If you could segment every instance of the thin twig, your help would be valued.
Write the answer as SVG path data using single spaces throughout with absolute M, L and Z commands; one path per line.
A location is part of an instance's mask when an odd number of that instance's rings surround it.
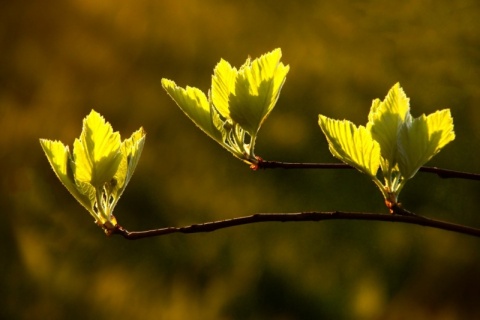
M 451 170 L 438 168 L 436 167 L 422 167 L 418 170 L 422 172 L 433 173 L 444 179 L 449 178 L 455 178 L 462 179 L 475 180 L 480 181 L 480 174 L 465 172 Z
M 480 237 L 480 229 L 470 227 L 432 219 L 416 215 L 412 213 L 408 215 L 398 214 L 387 214 L 352 212 L 345 212 L 336 211 L 332 212 L 312 212 L 290 213 L 260 213 L 247 216 L 223 220 L 209 222 L 180 227 L 169 227 L 144 231 L 135 231 L 131 232 L 118 225 L 110 234 L 118 234 L 130 240 L 134 240 L 143 238 L 161 236 L 176 233 L 198 233 L 211 232 L 220 229 L 249 224 L 264 222 L 292 222 L 313 221 L 336 220 L 361 220 L 393 222 L 412 224 L 445 230 L 476 237 Z
M 343 163 L 294 163 L 288 162 L 270 161 L 259 159 L 258 163 L 251 168 L 256 169 L 273 169 L 277 168 L 288 169 L 354 169 L 354 167 L 348 165 Z M 451 170 L 434 167 L 422 167 L 418 170 L 421 172 L 432 173 L 444 179 L 451 178 L 474 180 L 480 181 L 480 174 L 465 172 Z

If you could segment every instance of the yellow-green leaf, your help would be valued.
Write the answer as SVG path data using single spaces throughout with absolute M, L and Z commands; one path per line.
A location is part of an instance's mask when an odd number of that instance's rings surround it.
M 231 66 L 228 62 L 223 59 L 221 59 L 214 69 L 214 73 L 212 77 L 212 82 L 210 96 L 211 94 L 211 100 L 216 109 L 222 117 L 226 118 L 230 118 L 230 107 L 229 107 L 231 96 L 235 95 L 235 86 L 236 78 L 238 73 L 237 69 Z
M 75 177 L 77 181 L 87 182 L 96 187 L 101 187 L 105 183 L 111 180 L 116 172 L 121 160 L 120 145 L 121 147 L 120 133 L 114 132 L 110 124 L 99 114 L 93 110 L 83 121 L 83 129 L 79 139 L 75 140 L 73 153 L 75 160 Z
M 329 148 L 333 155 L 342 161 L 375 178 L 380 164 L 380 146 L 372 137 L 369 131 L 364 126 L 356 127 L 351 121 L 343 120 L 343 121 L 331 119 L 319 114 L 319 124 L 328 141 Z
M 261 57 L 252 61 L 248 60 L 240 69 L 237 74 L 235 82 L 235 90 L 229 94 L 229 109 L 231 119 L 239 124 L 246 131 L 252 136 L 255 136 L 263 122 L 272 110 L 277 101 L 289 70 L 289 66 L 285 66 L 280 60 L 282 56 L 281 49 L 276 49 L 271 52 L 261 56 Z M 216 90 L 212 87 L 212 97 L 214 100 Z
M 429 136 L 432 136 L 440 134 L 440 138 L 438 141 L 437 147 L 435 149 L 435 155 L 447 144 L 455 139 L 455 134 L 454 129 L 453 118 L 451 115 L 450 109 L 444 109 L 431 114 L 427 118 L 429 132 Z
M 146 134 L 143 128 L 141 128 L 133 133 L 131 137 L 123 141 L 121 146 L 122 160 L 114 177 L 114 181 L 112 181 L 112 195 L 117 202 L 125 189 L 133 174 L 138 162 L 142 152 L 145 142 Z
M 162 86 L 185 114 L 204 132 L 216 141 L 221 143 L 221 134 L 214 125 L 213 120 L 215 111 L 207 99 L 206 95 L 200 90 L 196 88 L 187 86 L 185 89 L 176 85 L 174 81 L 166 79 L 162 79 Z
M 281 49 L 276 49 L 271 52 L 264 55 L 250 62 L 250 58 L 238 71 L 227 63 L 221 61 L 217 66 L 212 85 L 212 102 L 222 115 L 227 115 L 253 137 L 255 136 L 262 124 L 277 102 L 281 89 L 285 81 L 289 68 L 280 62 L 281 56 Z M 225 111 L 227 105 L 228 107 L 228 113 Z
M 74 197 L 77 201 L 89 211 L 92 209 L 91 204 L 93 187 L 86 187 L 82 190 L 78 190 L 73 174 L 72 167 L 73 162 L 69 150 L 69 148 L 59 141 L 53 141 L 45 139 L 40 139 L 40 143 L 54 172 L 61 182 Z
M 392 170 L 396 163 L 398 134 L 404 122 L 410 111 L 409 100 L 398 83 L 392 87 L 383 101 L 377 99 L 373 100 L 368 119 L 367 129 L 371 132 L 372 138 L 379 143 L 381 149 L 382 161 L 382 168 L 383 172 Z
M 455 136 L 453 122 L 449 108 L 436 112 L 427 116 L 423 115 L 407 123 L 401 128 L 399 143 L 399 160 L 398 165 L 403 176 L 407 179 L 412 178 L 420 168 L 442 149 L 445 145 L 454 140 Z

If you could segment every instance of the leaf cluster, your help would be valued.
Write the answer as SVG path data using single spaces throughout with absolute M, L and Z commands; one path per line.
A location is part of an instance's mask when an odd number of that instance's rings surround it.
M 250 164 L 258 163 L 254 151 L 257 134 L 262 124 L 275 106 L 290 67 L 280 62 L 281 56 L 281 50 L 277 49 L 252 61 L 249 57 L 238 70 L 223 59 L 216 65 L 212 79 L 212 84 L 208 96 L 199 89 L 191 87 L 182 88 L 176 85 L 174 81 L 167 79 L 162 79 L 162 84 L 164 88 L 181 109 L 199 128 L 238 158 Z
M 420 168 L 442 149 L 445 145 L 454 140 L 453 119 L 449 109 L 440 110 L 427 116 L 423 115 L 414 119 L 410 113 L 409 99 L 398 83 L 392 87 L 383 101 L 379 99 L 373 100 L 368 117 L 367 126 L 357 126 L 347 120 L 335 120 L 319 114 L 319 124 L 327 139 L 331 153 L 337 158 L 370 176 L 373 181 L 380 189 L 389 207 L 397 205 L 399 194 L 406 182 L 414 176 Z M 383 179 L 383 184 L 377 176 L 379 168 Z
M 63 184 L 74 197 L 94 218 L 96 223 L 106 231 L 113 230 L 118 223 L 112 212 L 131 178 L 138 162 L 144 145 L 146 134 L 142 127 L 134 132 L 129 139 L 122 141 L 118 132 L 113 132 L 112 126 L 98 113 L 93 110 L 83 121 L 83 128 L 79 138 L 75 140 L 72 153 L 62 142 L 44 139 L 40 139 L 40 143 L 54 172 Z

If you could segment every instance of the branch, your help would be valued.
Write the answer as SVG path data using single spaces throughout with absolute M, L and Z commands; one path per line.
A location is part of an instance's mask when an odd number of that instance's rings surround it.
M 277 168 L 288 169 L 354 169 L 354 167 L 348 165 L 343 163 L 296 163 L 273 161 L 267 161 L 262 159 L 258 159 L 258 163 L 252 166 L 253 169 L 273 169 Z M 434 167 L 421 167 L 418 171 L 435 174 L 441 178 L 454 178 L 480 181 L 480 174 L 465 172 L 450 170 Z
M 211 232 L 216 230 L 249 224 L 264 222 L 292 222 L 313 221 L 336 220 L 363 220 L 393 222 L 412 224 L 455 232 L 476 237 L 480 237 L 480 229 L 473 228 L 465 226 L 422 217 L 398 208 L 397 214 L 386 214 L 336 211 L 332 212 L 312 212 L 290 213 L 260 213 L 247 216 L 223 220 L 209 222 L 180 227 L 169 227 L 144 231 L 135 231 L 131 232 L 118 225 L 109 234 L 118 234 L 129 240 L 133 240 L 150 237 L 161 236 L 176 233 L 198 233 Z

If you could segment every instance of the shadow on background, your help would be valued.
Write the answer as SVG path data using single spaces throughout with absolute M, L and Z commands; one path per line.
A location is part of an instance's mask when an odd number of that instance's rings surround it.
M 352 171 L 250 171 L 191 124 L 160 87 L 163 76 L 207 91 L 214 66 L 222 57 L 239 67 L 249 55 L 254 57 L 281 46 L 284 63 L 292 67 L 275 110 L 263 126 L 258 139 L 257 154 L 269 160 L 322 162 L 333 161 L 317 123 L 318 114 L 365 124 L 372 99 L 383 98 L 397 80 L 409 95 L 414 116 L 448 107 L 452 110 L 457 138 L 428 165 L 478 173 L 480 82 L 480 6 L 475 0 L 448 2 L 410 1 L 395 4 L 381 1 L 346 2 L 304 1 L 300 2 L 256 1 L 136 1 L 4 1 L 0 6 L 0 162 L 2 168 L 0 202 L 1 260 L 0 317 L 11 319 L 115 319 L 344 319 L 460 319 L 480 317 L 479 239 L 420 227 L 370 222 L 341 222 L 251 225 L 199 235 L 176 235 L 130 242 L 120 238 L 107 238 L 57 180 L 40 148 L 38 138 L 58 139 L 71 145 L 81 130 L 81 121 L 94 107 L 126 138 L 141 125 L 147 130 L 147 141 L 139 166 L 115 213 L 121 224 L 132 230 L 194 223 L 262 212 L 281 212 L 341 210 L 384 212 L 381 195 L 366 177 Z M 420 214 L 479 227 L 478 208 L 479 183 L 456 180 L 447 181 L 421 173 L 405 187 L 401 199 L 407 208 Z

